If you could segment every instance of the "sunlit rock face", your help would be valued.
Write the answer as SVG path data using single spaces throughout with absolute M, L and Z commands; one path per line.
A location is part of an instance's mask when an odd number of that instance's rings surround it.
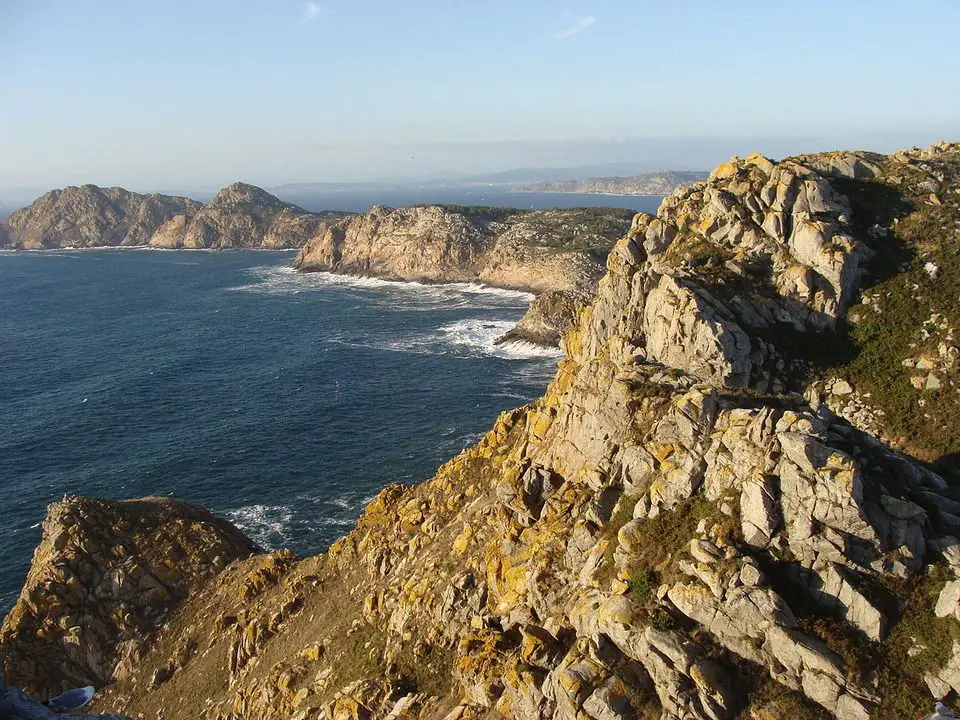
M 151 717 L 176 713 L 210 720 L 316 718 L 674 718 L 884 718 L 916 716 L 960 688 L 960 645 L 953 645 L 960 611 L 960 505 L 945 477 L 893 446 L 897 418 L 875 411 L 867 428 L 830 409 L 851 399 L 880 411 L 900 396 L 865 387 L 871 376 L 844 355 L 818 366 L 815 353 L 883 312 L 892 328 L 905 321 L 884 284 L 908 278 L 927 299 L 953 289 L 919 283 L 925 262 L 936 262 L 941 284 L 956 276 L 944 249 L 955 243 L 960 147 L 947 145 L 886 156 L 843 152 L 774 161 L 758 156 L 734 160 L 667 199 L 656 216 L 641 214 L 608 255 L 606 276 L 561 342 L 567 355 L 542 399 L 502 415 L 486 435 L 417 487 L 389 485 L 368 505 L 354 530 L 322 555 L 257 554 L 204 576 L 132 663 L 120 652 L 102 662 L 120 662 L 98 708 Z M 949 434 L 951 399 L 908 381 L 919 372 L 936 375 L 952 391 L 948 329 L 954 319 L 945 311 L 929 325 L 914 323 L 903 332 L 925 332 L 934 349 L 893 346 L 872 334 L 850 336 L 875 367 L 891 367 Z M 53 617 L 41 599 L 62 597 L 75 583 L 66 576 L 43 574 L 45 585 L 30 584 L 12 616 Z M 2 648 L 71 643 L 71 623 L 48 620 L 43 635 L 5 631 Z M 918 227 L 930 245 L 879 273 L 870 255 L 888 252 L 885 238 L 910 244 Z M 320 257 L 345 243 L 331 236 L 303 256 Z M 122 614 L 97 616 L 107 632 L 116 633 Z M 112 556 L 99 566 L 104 578 L 128 560 Z M 82 542 L 101 543 L 97 524 L 81 532 Z M 40 551 L 30 578 L 51 565 Z M 75 589 L 82 596 L 101 584 L 90 578 Z M 920 413 L 912 446 L 924 440 Z M 947 451 L 930 459 L 950 470 Z M 479 259 L 484 252 L 467 243 L 462 250 Z

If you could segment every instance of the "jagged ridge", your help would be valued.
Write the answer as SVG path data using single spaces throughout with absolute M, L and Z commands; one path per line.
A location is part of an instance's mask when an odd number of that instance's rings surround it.
M 155 718 L 159 711 L 210 720 L 367 717 L 672 718 L 919 717 L 932 699 L 960 691 L 960 578 L 959 504 L 945 478 L 796 392 L 814 387 L 826 371 L 794 357 L 795 337 L 820 348 L 845 335 L 845 309 L 861 307 L 860 282 L 882 282 L 873 264 L 899 236 L 891 225 L 881 225 L 851 189 L 911 188 L 935 179 L 937 203 L 900 210 L 908 229 L 919 213 L 934 212 L 939 243 L 953 242 L 955 231 L 939 222 L 957 210 L 959 145 L 886 157 L 841 152 L 775 162 L 756 156 L 722 165 L 705 182 L 667 199 L 656 218 L 642 214 L 612 252 L 595 301 L 565 338 L 566 358 L 542 400 L 504 414 L 484 439 L 417 488 L 387 487 L 365 510 L 355 530 L 320 556 L 300 560 L 283 553 L 237 561 L 192 595 L 128 676 L 116 679 L 101 706 Z M 929 261 L 919 252 L 896 273 L 908 275 Z M 849 395 L 830 379 L 831 398 Z

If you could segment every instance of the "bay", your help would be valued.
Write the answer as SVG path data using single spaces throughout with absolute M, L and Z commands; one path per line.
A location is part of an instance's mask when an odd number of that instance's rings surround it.
M 294 253 L 115 250 L 0 253 L 0 487 L 6 519 L 0 533 L 0 612 L 9 608 L 22 584 L 48 503 L 73 493 L 116 499 L 169 494 L 204 506 L 233 521 L 264 546 L 315 554 L 349 530 L 364 504 L 389 482 L 418 483 L 490 428 L 498 413 L 540 395 L 554 371 L 560 353 L 527 346 L 497 348 L 492 342 L 525 312 L 530 295 L 469 285 L 430 286 L 297 273 L 288 267 Z

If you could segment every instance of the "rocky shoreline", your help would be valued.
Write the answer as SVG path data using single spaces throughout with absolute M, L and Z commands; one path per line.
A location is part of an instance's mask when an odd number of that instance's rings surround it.
M 773 161 L 760 155 L 734 159 L 666 199 L 655 217 L 641 212 L 613 249 L 595 295 L 561 340 L 567 356 L 542 399 L 502 414 L 487 435 L 417 487 L 389 485 L 366 507 L 354 530 L 316 557 L 260 552 L 194 508 L 69 499 L 52 507 L 24 592 L 0 633 L 7 680 L 40 693 L 87 681 L 108 684 L 95 708 L 139 717 L 217 720 L 395 720 L 402 718 L 565 720 L 879 719 L 920 717 L 937 701 L 960 697 L 960 371 L 956 329 L 960 323 L 960 143 L 883 155 L 843 151 Z M 330 261 L 355 229 L 342 225 L 309 254 Z M 134 601 L 139 587 L 153 589 L 149 606 Z
M 633 214 L 627 211 L 602 208 L 586 208 L 526 211 L 479 207 L 420 206 L 398 209 L 375 207 L 370 212 L 340 220 L 306 243 L 292 265 L 301 272 L 322 271 L 395 280 L 432 283 L 477 282 L 494 287 L 532 292 L 538 296 L 518 325 L 500 340 L 504 342 L 519 340 L 556 347 L 561 334 L 571 326 L 578 311 L 588 303 L 604 270 L 603 260 L 615 241 L 628 229 Z
M 629 228 L 632 212 L 601 208 L 530 211 L 481 207 L 423 206 L 401 209 L 378 207 L 361 214 L 334 212 L 310 213 L 251 185 L 236 183 L 221 190 L 206 205 L 184 198 L 130 193 L 119 188 L 75 187 L 50 192 L 28 207 L 14 213 L 0 227 L 0 248 L 23 250 L 126 248 L 214 250 L 300 250 L 292 265 L 302 272 L 325 271 L 355 276 L 431 283 L 476 282 L 494 287 L 546 294 L 552 300 L 533 303 L 526 316 L 502 341 L 524 341 L 556 348 L 560 335 L 570 327 L 577 311 L 588 303 L 603 272 L 603 259 L 616 240 Z

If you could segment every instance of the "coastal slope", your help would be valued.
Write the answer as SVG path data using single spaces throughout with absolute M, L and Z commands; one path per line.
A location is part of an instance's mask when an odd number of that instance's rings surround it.
M 960 282 L 960 144 L 883 155 L 837 152 L 774 161 L 759 155 L 733 159 L 665 201 L 655 216 L 641 213 L 611 251 L 594 299 L 564 338 L 565 359 L 542 399 L 502 414 L 487 434 L 418 487 L 388 486 L 366 507 L 354 530 L 321 555 L 299 559 L 284 551 L 238 559 L 194 590 L 131 667 L 123 663 L 96 707 L 137 717 L 266 720 L 507 717 L 532 720 L 913 718 L 960 692 L 960 508 L 956 459 L 960 450 L 955 298 Z M 31 643 L 69 642 L 68 623 L 47 623 L 42 641 L 5 629 L 0 638 L 11 681 L 29 687 L 36 680 L 11 660 L 7 642 L 18 641 L 17 656 L 29 655 Z M 79 602 L 52 570 L 50 555 L 38 555 L 30 574 L 48 577 L 43 615 L 74 617 Z M 124 560 L 95 554 L 96 530 L 69 551 L 101 573 L 113 572 Z M 922 410 L 914 416 L 893 416 L 903 399 Z M 49 520 L 44 542 L 57 535 L 57 521 Z

